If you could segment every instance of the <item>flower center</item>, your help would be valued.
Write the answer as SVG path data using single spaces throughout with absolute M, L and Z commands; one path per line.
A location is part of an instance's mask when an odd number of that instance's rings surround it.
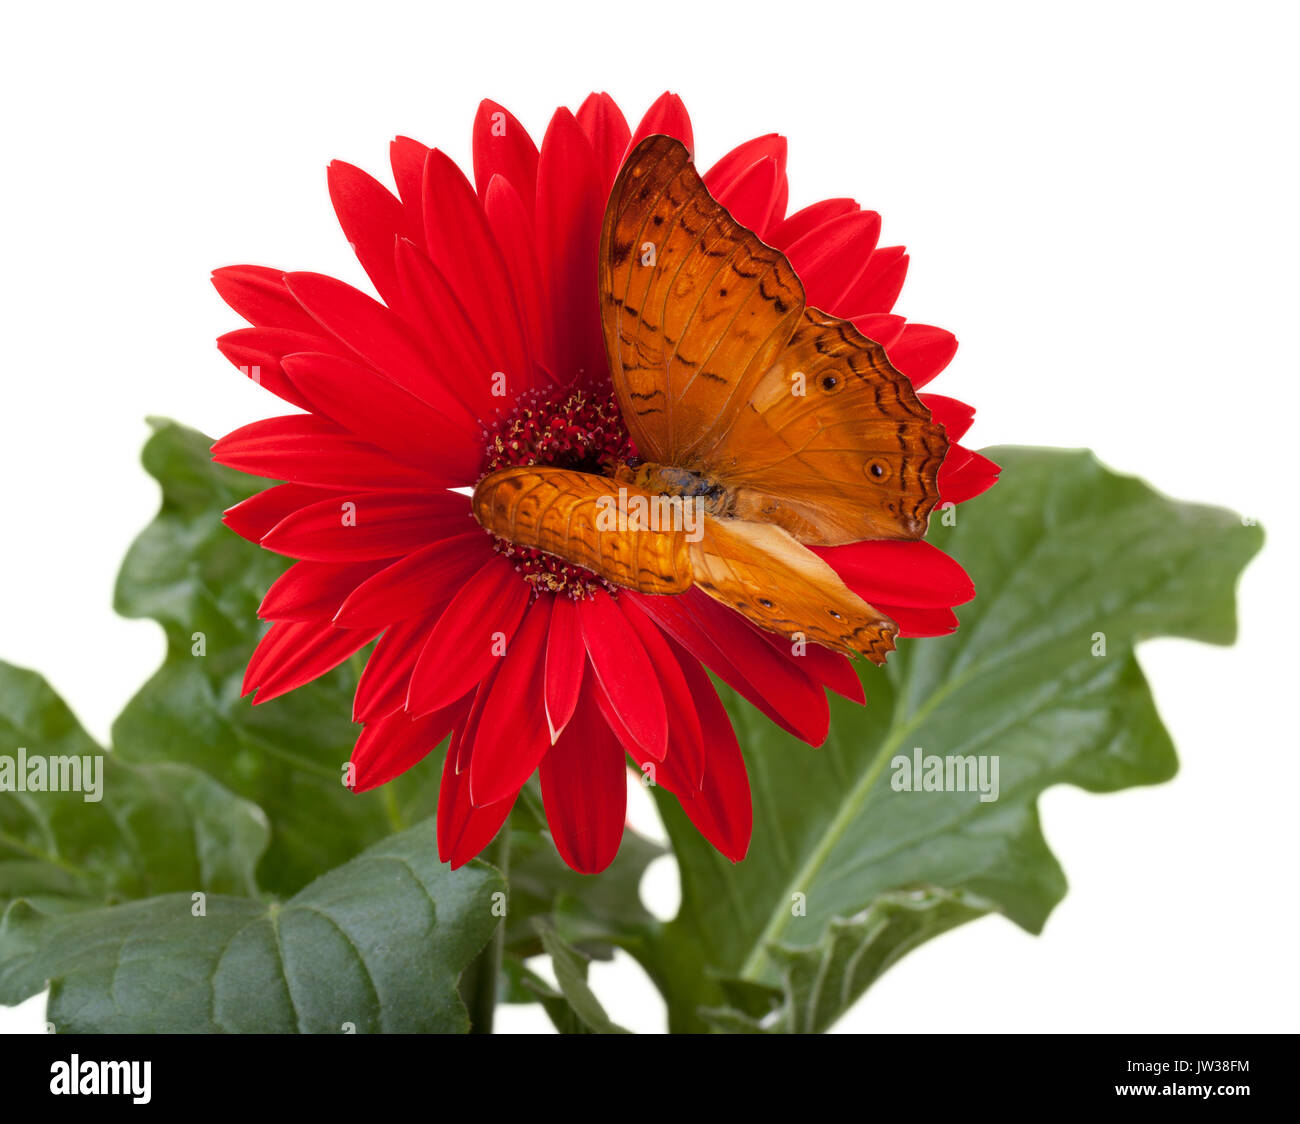
M 605 476 L 633 456 L 633 449 L 614 394 L 563 387 L 523 394 L 512 413 L 504 417 L 488 440 L 485 475 L 510 466 L 545 465 Z M 495 535 L 495 550 L 514 561 L 516 568 L 535 589 L 582 599 L 601 589 L 614 592 L 616 588 L 588 570 L 532 548 L 519 546 Z

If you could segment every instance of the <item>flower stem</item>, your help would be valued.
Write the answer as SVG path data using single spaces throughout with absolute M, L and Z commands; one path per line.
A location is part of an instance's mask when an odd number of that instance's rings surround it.
M 506 918 L 502 917 L 488 943 L 466 970 L 461 981 L 461 996 L 470 1012 L 470 1034 L 488 1034 L 492 1033 L 505 939 Z M 496 867 L 508 884 L 510 841 L 510 828 L 508 820 L 489 847 L 479 856 Z

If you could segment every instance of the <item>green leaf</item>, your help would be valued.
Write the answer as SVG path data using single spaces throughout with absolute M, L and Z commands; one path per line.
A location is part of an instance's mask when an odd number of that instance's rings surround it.
M 210 439 L 175 423 L 156 420 L 142 460 L 163 488 L 160 514 L 133 543 L 118 577 L 115 604 L 123 616 L 156 618 L 166 631 L 168 649 L 163 667 L 129 703 L 112 730 L 115 751 L 130 761 L 178 761 L 195 766 L 265 810 L 272 829 L 270 846 L 258 870 L 259 884 L 277 894 L 290 894 L 316 876 L 343 863 L 376 840 L 429 815 L 436 807 L 441 755 L 436 752 L 403 777 L 370 793 L 353 794 L 343 786 L 343 771 L 360 728 L 349 721 L 357 668 L 346 665 L 287 695 L 256 707 L 240 695 L 244 667 L 263 629 L 255 612 L 266 590 L 285 567 L 287 561 L 239 538 L 221 523 L 222 512 L 267 484 L 213 464 L 209 454 Z
M 749 766 L 757 826 L 748 859 L 736 866 L 719 857 L 668 798 L 659 801 L 682 872 L 682 908 L 659 933 L 630 946 L 665 993 L 673 1030 L 705 1029 L 702 1009 L 733 1009 L 724 981 L 780 990 L 797 950 L 809 950 L 807 964 L 836 962 L 837 929 L 894 890 L 940 886 L 958 901 L 980 900 L 1035 933 L 1065 892 L 1065 878 L 1039 827 L 1036 798 L 1046 787 L 1067 782 L 1097 793 L 1164 781 L 1174 774 L 1177 760 L 1133 651 L 1139 639 L 1169 634 L 1225 645 L 1235 637 L 1234 585 L 1241 569 L 1259 548 L 1263 534 L 1228 511 L 1171 501 L 1138 480 L 1113 474 L 1086 452 L 1008 448 L 989 451 L 1005 471 L 997 488 L 958 509 L 956 526 L 936 526 L 931 540 L 963 564 L 976 582 L 977 599 L 958 610 L 962 627 L 950 637 L 903 642 L 885 670 L 865 667 L 866 709 L 835 699 L 828 743 L 815 750 L 789 737 L 728 692 L 728 704 Z M 1000 792 L 987 802 L 975 791 L 896 791 L 891 783 L 918 746 L 926 755 L 997 758 Z M 844 1008 L 823 998 L 791 1020 L 825 1026 Z M 845 1004 L 860 991 L 857 980 L 842 995 Z
M 12 898 L 27 897 L 45 912 L 81 908 L 174 891 L 255 894 L 254 868 L 267 846 L 268 828 L 262 811 L 193 768 L 175 764 L 134 765 L 107 754 L 87 735 L 67 706 L 38 674 L 0 662 L 0 755 L 0 780 L 9 766 L 13 773 L 0 792 L 0 909 Z M 79 784 L 79 791 L 16 791 L 20 749 L 30 762 L 21 779 L 24 787 L 32 778 L 30 763 L 40 758 L 42 771 L 62 785 Z
M 630 1032 L 611 1021 L 587 983 L 588 959 L 562 939 L 552 926 L 542 918 L 536 918 L 533 923 L 545 951 L 551 958 L 559 993 L 531 973 L 524 979 L 524 986 L 535 991 L 560 1033 L 625 1034 Z
M 767 953 L 781 974 L 781 989 L 762 989 L 771 997 L 766 1010 L 755 1011 L 752 990 L 748 1002 L 722 1008 L 702 1008 L 701 1015 L 714 1029 L 739 1033 L 817 1033 L 826 1030 L 889 967 L 909 951 L 934 936 L 991 911 L 991 905 L 975 897 L 931 887 L 912 891 L 895 891 L 880 896 L 862 914 L 850 919 L 832 918 L 817 945 L 801 947 L 778 944 L 767 945 Z M 722 980 L 723 989 L 733 1001 L 739 987 L 755 987 L 742 980 Z
M 504 882 L 491 867 L 475 862 L 453 873 L 438 861 L 433 822 L 385 839 L 340 868 L 324 875 L 281 905 L 217 895 L 206 898 L 206 915 L 193 916 L 190 895 L 174 894 L 74 914 L 44 915 L 21 900 L 12 904 L 0 924 L 0 1003 L 15 1004 L 52 981 L 47 1019 L 62 1033 L 288 1032 L 465 1032 L 470 1021 L 457 992 L 457 979 L 494 931 L 493 895 L 504 891 Z

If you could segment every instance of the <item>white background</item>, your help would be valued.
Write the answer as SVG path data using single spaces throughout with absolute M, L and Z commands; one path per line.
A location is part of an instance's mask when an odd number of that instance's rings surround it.
M 897 966 L 842 1024 L 842 1030 L 1296 1030 L 1296 527 L 1293 497 L 1297 302 L 1295 7 L 1281 3 L 891 4 L 563 4 L 278 4 L 8 5 L 0 46 L 3 372 L 0 453 L 4 513 L 2 658 L 40 669 L 102 740 L 116 711 L 163 656 L 157 625 L 117 619 L 109 608 L 116 565 L 159 499 L 137 461 L 148 413 L 172 416 L 214 434 L 281 410 L 218 356 L 212 338 L 239 324 L 207 284 L 211 267 L 245 261 L 361 278 L 330 210 L 323 169 L 336 156 L 385 176 L 388 140 L 401 132 L 442 147 L 468 167 L 470 121 L 481 96 L 504 102 L 539 138 L 553 107 L 607 88 L 634 119 L 666 87 L 687 99 L 703 166 L 744 137 L 777 130 L 790 137 L 791 206 L 849 193 L 884 215 L 884 243 L 906 242 L 914 261 L 898 312 L 955 330 L 963 348 L 935 389 L 979 406 L 971 442 L 1082 446 L 1178 497 L 1222 503 L 1260 518 L 1270 539 L 1240 586 L 1241 638 L 1235 650 L 1158 640 L 1140 653 L 1183 761 L 1172 784 L 1109 796 L 1053 789 L 1040 802 L 1046 835 L 1070 877 L 1071 892 L 1038 939 L 992 917 L 932 942 Z M 617 1020 L 642 1031 L 661 1027 L 662 1007 L 637 967 L 597 967 L 593 980 Z M 657 909 L 671 911 L 676 878 L 661 866 L 648 886 Z M 0 1017 L 13 1030 L 40 1026 L 40 999 Z M 508 1030 L 544 1027 L 536 1007 L 501 1016 Z

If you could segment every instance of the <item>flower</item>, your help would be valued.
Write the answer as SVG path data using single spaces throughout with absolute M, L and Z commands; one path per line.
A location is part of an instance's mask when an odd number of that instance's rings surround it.
M 243 690 L 261 704 L 318 677 L 376 640 L 356 690 L 353 718 L 364 726 L 352 754 L 354 789 L 370 790 L 414 766 L 450 735 L 438 809 L 439 855 L 455 867 L 469 861 L 497 834 L 523 785 L 538 771 L 548 823 L 560 854 L 575 871 L 597 872 L 613 861 L 625 827 L 626 755 L 676 797 L 697 828 L 733 862 L 746 854 L 753 819 L 743 756 L 706 667 L 783 728 L 814 746 L 828 733 L 827 689 L 863 703 L 862 683 L 845 657 L 811 644 L 804 655 L 695 590 L 670 597 L 615 591 L 586 571 L 494 539 L 474 521 L 465 489 L 502 464 L 581 464 L 600 472 L 628 454 L 628 441 L 610 385 L 598 313 L 595 263 L 605 201 L 626 150 L 645 136 L 664 132 L 693 147 L 690 119 L 677 96 L 663 94 L 632 133 L 611 97 L 593 93 L 576 112 L 556 111 L 539 148 L 510 112 L 484 101 L 473 131 L 473 184 L 444 153 L 401 136 L 390 147 L 396 194 L 351 164 L 332 163 L 328 185 L 340 223 L 379 299 L 328 276 L 237 265 L 214 272 L 218 293 L 251 324 L 217 341 L 229 360 L 300 412 L 252 422 L 215 443 L 218 463 L 279 482 L 225 513 L 237 533 L 295 561 L 269 589 L 258 613 L 272 624 L 249 661 Z M 709 189 L 739 220 L 789 256 L 814 306 L 853 321 L 920 388 L 947 366 L 957 346 L 951 333 L 892 314 L 909 261 L 901 247 L 877 248 L 881 218 L 847 198 L 827 199 L 787 215 L 786 142 L 770 134 L 734 147 L 703 176 Z M 903 637 L 943 634 L 957 627 L 952 607 L 974 596 L 970 581 L 956 562 L 925 542 L 889 541 L 817 549 L 855 592 L 895 620 Z M 993 484 L 997 467 L 955 443 L 970 425 L 972 410 L 950 398 L 922 395 L 953 443 L 939 475 L 941 502 L 960 503 Z M 503 372 L 513 372 L 507 399 L 492 393 Z

